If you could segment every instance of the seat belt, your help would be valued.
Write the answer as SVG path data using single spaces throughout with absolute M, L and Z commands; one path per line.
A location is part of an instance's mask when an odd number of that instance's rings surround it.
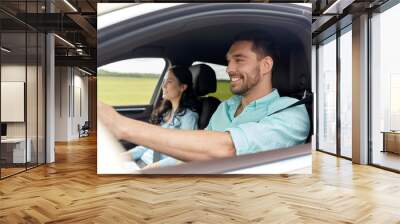
M 302 99 L 284 108 L 278 110 L 266 116 L 270 116 L 272 115 L 280 112 L 293 107 L 304 104 L 311 102 L 312 102 L 313 96 L 313 94 L 309 92 L 306 90 L 305 89 Z

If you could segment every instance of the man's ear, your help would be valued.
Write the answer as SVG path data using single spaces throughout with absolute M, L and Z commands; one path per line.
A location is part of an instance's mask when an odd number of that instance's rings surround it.
M 264 57 L 261 61 L 261 65 L 260 68 L 261 74 L 270 74 L 272 73 L 273 63 L 273 59 L 269 56 Z

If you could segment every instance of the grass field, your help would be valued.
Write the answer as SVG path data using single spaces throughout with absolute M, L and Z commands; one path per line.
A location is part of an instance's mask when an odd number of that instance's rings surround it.
M 220 79 L 217 83 L 217 92 L 215 93 L 209 94 L 209 96 L 213 96 L 221 100 L 222 101 L 227 99 L 231 97 L 232 95 L 232 93 L 230 89 L 230 85 L 229 81 L 221 80 Z
M 158 80 L 158 78 L 125 77 L 109 76 L 97 76 L 98 100 L 114 106 L 129 105 L 133 105 L 148 104 L 150 101 Z M 217 86 L 217 92 L 209 95 L 214 96 L 222 100 L 228 99 L 232 95 L 230 91 L 229 85 L 229 81 L 218 81 Z
M 98 99 L 108 104 L 116 106 L 119 105 L 131 105 L 148 104 L 150 101 L 158 80 L 157 78 L 150 78 L 128 77 L 104 76 L 98 76 L 97 81 L 98 95 Z

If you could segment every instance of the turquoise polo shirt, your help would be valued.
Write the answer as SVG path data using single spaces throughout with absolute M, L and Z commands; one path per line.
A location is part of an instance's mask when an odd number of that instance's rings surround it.
M 239 115 L 235 117 L 234 115 L 241 101 L 242 97 L 238 95 L 234 95 L 229 99 L 221 103 L 211 118 L 206 130 L 217 131 L 225 131 L 230 133 L 236 150 L 236 155 L 239 155 L 281 148 L 285 148 L 304 143 L 308 135 L 310 127 L 310 123 L 308 113 L 304 105 L 295 106 L 272 115 L 272 113 L 288 106 L 298 101 L 297 99 L 288 97 L 281 97 L 275 88 L 269 94 L 248 104 Z

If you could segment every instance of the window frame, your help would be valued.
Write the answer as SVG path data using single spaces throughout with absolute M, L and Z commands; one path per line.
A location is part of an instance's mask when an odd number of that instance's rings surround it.
M 400 173 L 400 170 L 392 168 L 382 165 L 373 162 L 373 137 L 372 122 L 373 118 L 372 109 L 373 106 L 372 101 L 372 78 L 373 74 L 372 61 L 372 52 L 373 54 L 372 47 L 372 41 L 373 37 L 372 32 L 372 19 L 374 18 L 373 14 L 381 14 L 395 6 L 399 4 L 398 0 L 389 0 L 373 10 L 368 12 L 368 31 L 367 35 L 368 39 L 368 113 L 368 128 L 367 132 L 368 132 L 368 149 L 367 157 L 368 165 L 382 169 L 397 173 Z
M 341 74 L 340 59 L 341 61 L 340 54 L 340 40 L 341 36 L 348 32 L 352 32 L 352 22 L 349 22 L 347 17 L 342 19 L 349 23 L 342 27 L 335 32 L 328 36 L 323 39 L 318 40 L 316 44 L 316 105 L 316 109 L 317 121 L 320 108 L 318 97 L 320 96 L 319 82 L 320 82 L 319 66 L 320 66 L 318 62 L 319 58 L 319 48 L 322 43 L 327 43 L 331 41 L 336 41 L 336 102 L 336 152 L 332 153 L 319 147 L 319 133 L 320 129 L 318 120 L 316 123 L 316 151 L 325 153 L 341 158 L 351 161 L 353 159 L 346 156 L 343 156 L 341 152 L 341 124 L 340 111 L 341 113 L 340 104 L 341 104 L 340 89 L 341 80 L 340 78 Z M 333 26 L 337 26 L 335 24 Z

